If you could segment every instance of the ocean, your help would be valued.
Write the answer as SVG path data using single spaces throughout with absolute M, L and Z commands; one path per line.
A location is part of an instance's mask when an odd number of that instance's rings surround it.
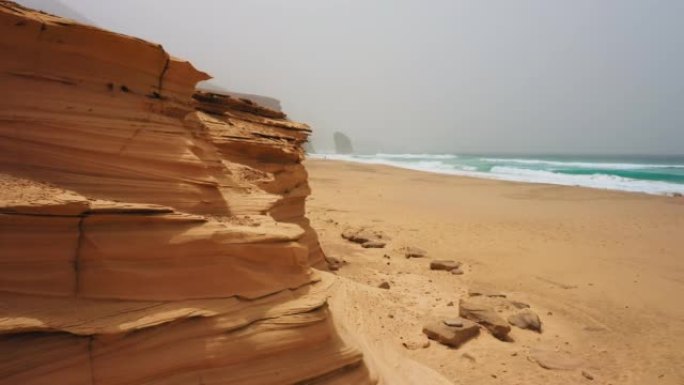
M 501 180 L 574 186 L 662 195 L 684 194 L 684 156 L 535 156 L 528 156 L 433 154 L 385 154 L 365 155 L 309 154 L 312 158 L 341 160 L 372 164 L 380 164 L 427 172 L 455 175 L 460 175 Z

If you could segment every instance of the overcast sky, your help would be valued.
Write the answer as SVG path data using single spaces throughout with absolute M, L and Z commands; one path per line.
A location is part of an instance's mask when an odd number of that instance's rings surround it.
M 336 130 L 349 134 L 357 148 L 383 152 L 621 153 L 684 153 L 684 1 L 630 0 L 429 0 L 417 1 L 387 0 L 119 0 L 115 1 L 61 0 L 66 4 L 101 27 L 159 42 L 173 55 L 183 57 L 214 76 L 217 84 L 235 91 L 278 97 L 291 118 L 309 123 L 314 129 L 314 144 L 318 150 L 332 149 L 332 135 Z M 18 1 L 22 3 L 48 3 L 52 0 Z

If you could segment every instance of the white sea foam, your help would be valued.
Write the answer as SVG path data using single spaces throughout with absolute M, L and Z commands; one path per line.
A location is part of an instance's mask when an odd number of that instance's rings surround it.
M 374 155 L 369 155 L 373 157 L 392 159 L 457 159 L 458 157 L 457 155 L 447 154 L 392 154 L 381 153 Z
M 330 154 L 312 154 L 308 157 L 319 159 L 341 160 L 360 163 L 385 165 L 426 172 L 521 182 L 551 184 L 571 186 L 579 186 L 593 188 L 645 193 L 661 195 L 676 193 L 684 194 L 684 184 L 640 180 L 604 174 L 579 175 L 575 174 L 565 174 L 544 170 L 533 170 L 520 167 L 515 167 L 515 163 L 506 165 L 492 167 L 489 172 L 479 171 L 473 166 L 447 163 L 441 160 L 426 160 L 406 161 L 409 157 L 403 157 L 399 160 L 386 157 Z M 575 163 L 575 167 L 600 168 L 596 163 L 586 163 L 585 167 L 583 162 L 560 162 L 564 164 Z M 417 155 L 414 159 L 422 158 Z M 618 164 L 624 166 L 628 164 Z
M 483 160 L 491 163 L 508 164 L 537 165 L 544 165 L 574 168 L 599 169 L 628 170 L 652 169 L 665 168 L 684 168 L 684 165 L 645 164 L 625 163 L 590 162 L 560 161 L 529 159 L 507 158 L 480 158 Z
M 544 183 L 571 186 L 578 186 L 602 189 L 616 190 L 634 192 L 641 192 L 653 194 L 669 194 L 677 192 L 684 193 L 684 185 L 664 182 L 639 180 L 604 174 L 578 175 L 572 175 L 540 170 L 533 170 L 502 166 L 494 166 L 489 175 L 494 178 L 504 180 L 538 183 Z

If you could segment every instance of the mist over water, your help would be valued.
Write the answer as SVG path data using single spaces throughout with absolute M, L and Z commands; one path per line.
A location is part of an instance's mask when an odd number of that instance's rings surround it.
M 510 181 L 564 185 L 665 195 L 684 194 L 684 156 L 557 156 L 552 155 L 544 156 L 463 155 L 447 154 L 385 154 L 363 155 L 313 154 L 310 157 L 342 160 L 372 164 L 381 164 L 421 171 L 445 174 L 469 176 Z

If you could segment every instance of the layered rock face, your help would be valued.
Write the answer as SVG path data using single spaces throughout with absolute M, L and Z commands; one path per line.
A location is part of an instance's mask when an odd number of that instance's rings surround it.
M 216 384 L 373 383 L 358 351 L 346 346 L 333 328 L 326 305 L 326 285 L 310 268 L 324 261 L 317 239 L 304 215 L 304 203 L 309 191 L 301 146 L 311 131 L 306 125 L 289 121 L 284 114 L 240 98 L 195 91 L 195 83 L 209 77 L 185 61 L 169 56 L 161 46 L 30 10 L 6 1 L 0 1 L 0 188 L 0 384 Z

